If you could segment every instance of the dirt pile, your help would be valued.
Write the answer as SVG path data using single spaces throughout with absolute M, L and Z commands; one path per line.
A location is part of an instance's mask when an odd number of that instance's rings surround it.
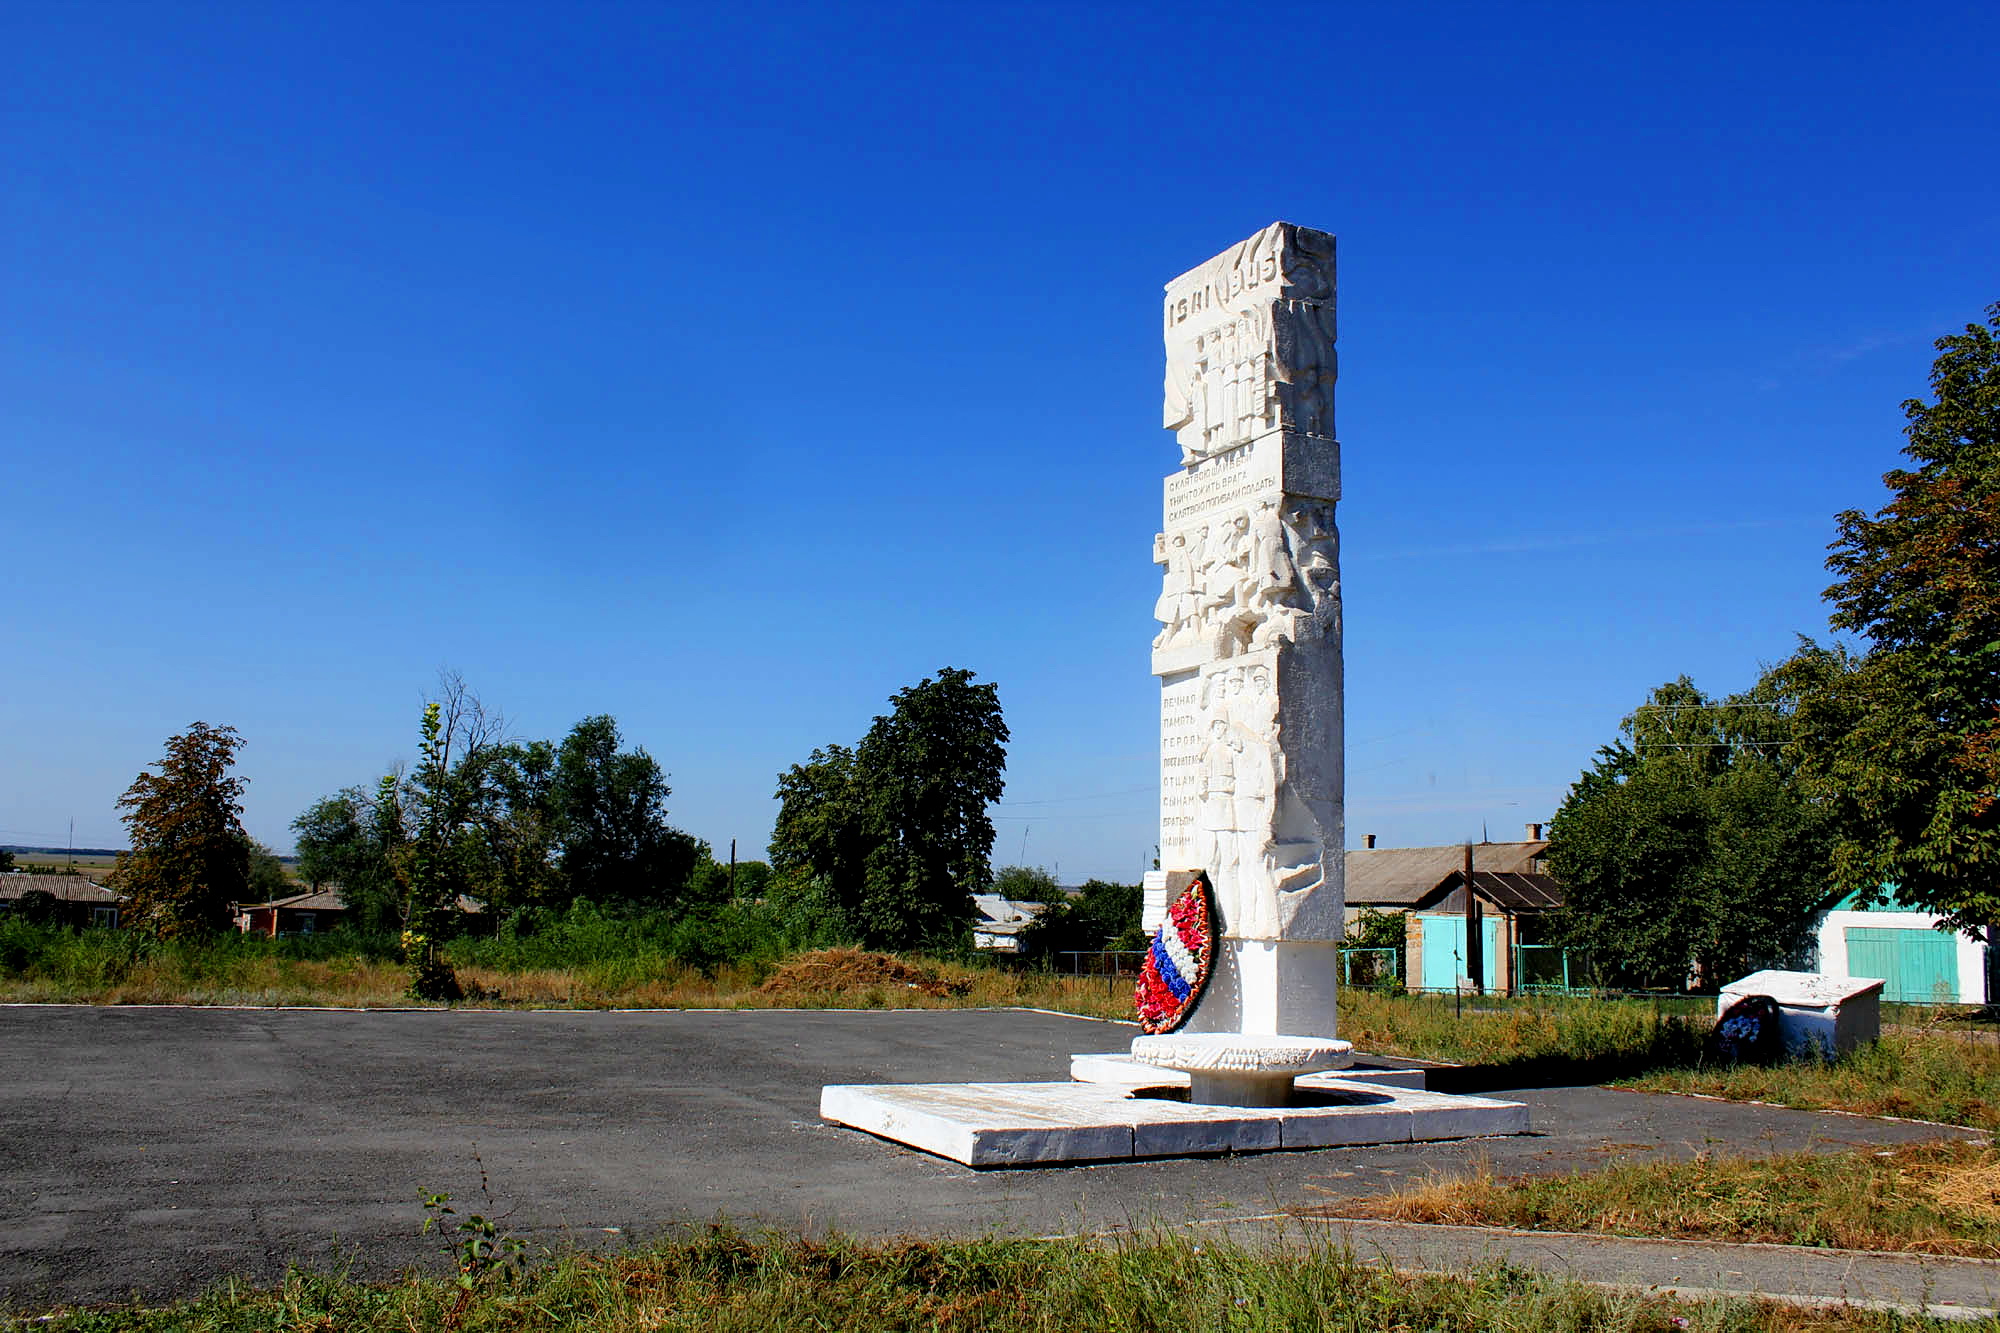
M 908 988 L 930 996 L 964 995 L 970 988 L 970 980 L 943 977 L 936 969 L 911 963 L 888 954 L 851 949 L 828 949 L 801 954 L 787 961 L 761 985 L 761 991 L 768 994 L 793 993 L 850 993 L 882 988 Z

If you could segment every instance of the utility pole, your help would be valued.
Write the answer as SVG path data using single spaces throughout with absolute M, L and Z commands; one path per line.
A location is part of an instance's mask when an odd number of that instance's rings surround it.
M 1464 911 L 1467 974 L 1476 993 L 1483 993 L 1483 941 L 1480 905 L 1474 890 L 1474 847 L 1468 840 L 1463 849 L 1462 885 L 1466 896 Z
M 732 837 L 730 845 L 730 857 L 728 883 L 729 898 L 733 901 L 735 897 L 734 885 L 736 874 L 737 852 L 737 840 Z

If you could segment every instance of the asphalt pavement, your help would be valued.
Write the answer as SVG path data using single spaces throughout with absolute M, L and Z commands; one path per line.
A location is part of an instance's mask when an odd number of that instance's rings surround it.
M 1888 1145 L 1953 1132 L 1922 1125 L 1585 1087 L 1494 1091 L 1531 1104 L 1534 1134 L 1456 1142 L 981 1172 L 818 1120 L 823 1083 L 1065 1080 L 1070 1053 L 1123 1048 L 1129 1026 L 1025 1011 L 378 1011 L 0 1006 L 0 1309 L 191 1295 L 228 1276 L 273 1283 L 292 1262 L 374 1276 L 441 1262 L 437 1239 L 420 1236 L 422 1193 L 445 1192 L 535 1245 L 606 1244 L 703 1221 L 871 1236 L 1071 1233 L 1223 1222 L 1290 1212 L 1483 1163 L 1503 1175 L 1556 1172 L 1618 1160 Z

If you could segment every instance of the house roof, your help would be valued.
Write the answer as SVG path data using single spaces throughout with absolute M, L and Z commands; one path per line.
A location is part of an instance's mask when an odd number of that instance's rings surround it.
M 1512 914 L 1529 914 L 1560 909 L 1566 901 L 1561 886 L 1553 877 L 1541 873 L 1475 871 L 1472 878 L 1475 893 L 1482 902 Z M 1451 873 L 1413 905 L 1413 910 L 1455 912 L 1466 910 L 1462 869 Z
M 0 901 L 17 901 L 26 893 L 32 891 L 48 892 L 60 901 L 111 906 L 123 901 L 121 895 L 92 881 L 88 877 L 78 875 L 11 873 L 0 876 Z
M 338 890 L 322 889 L 293 895 L 263 903 L 239 904 L 237 911 L 276 909 L 307 911 L 343 911 L 346 906 Z
M 1381 906 L 1410 907 L 1463 867 L 1465 844 L 1430 847 L 1352 850 L 1345 853 L 1345 901 L 1350 906 Z M 1546 839 L 1526 842 L 1472 844 L 1475 874 L 1482 871 L 1509 874 L 1539 874 L 1536 863 L 1548 847 Z
M 976 930 L 990 930 L 1005 926 L 1019 926 L 1028 923 L 1045 909 L 1042 903 L 1008 899 L 1000 895 L 988 893 L 977 893 L 972 895 L 975 907 L 980 915 L 974 924 Z

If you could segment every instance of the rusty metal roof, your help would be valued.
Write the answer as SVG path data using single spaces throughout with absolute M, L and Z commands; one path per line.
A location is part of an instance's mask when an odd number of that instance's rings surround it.
M 1349 850 L 1345 856 L 1345 901 L 1350 907 L 1375 906 L 1410 907 L 1463 867 L 1465 846 L 1461 844 L 1432 847 Z M 1475 872 L 1538 873 L 1537 862 L 1549 844 L 1544 840 L 1525 842 L 1472 844 Z
M 1481 902 L 1503 912 L 1518 915 L 1553 911 L 1561 908 L 1565 901 L 1561 885 L 1552 877 L 1542 873 L 1475 871 L 1472 878 L 1474 890 Z M 1448 875 L 1412 906 L 1414 911 L 1462 912 L 1465 908 L 1462 869 Z
M 289 896 L 267 902 L 239 904 L 236 910 L 241 911 L 276 909 L 310 911 L 345 911 L 345 904 L 338 890 L 322 889 Z

